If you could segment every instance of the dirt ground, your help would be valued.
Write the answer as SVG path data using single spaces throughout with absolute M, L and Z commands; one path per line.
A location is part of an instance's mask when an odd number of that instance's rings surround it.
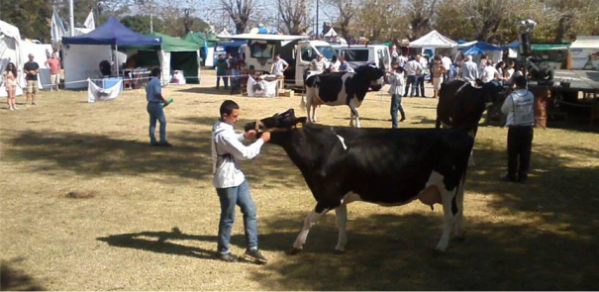
M 344 255 L 333 255 L 337 236 L 334 213 L 328 214 L 311 230 L 304 253 L 296 256 L 287 255 L 305 217 L 315 202 L 298 170 L 279 147 L 268 144 L 257 159 L 242 163 L 258 208 L 261 249 L 270 262 L 263 266 L 246 263 L 225 263 L 214 259 L 220 209 L 216 194 L 211 184 L 210 131 L 222 100 L 233 98 L 242 106 L 242 117 L 238 129 L 247 122 L 293 108 L 300 117 L 299 98 L 246 98 L 213 89 L 214 72 L 205 70 L 202 85 L 168 86 L 163 94 L 176 100 L 166 109 L 168 138 L 174 148 L 150 148 L 147 133 L 148 121 L 144 90 L 125 91 L 116 101 L 87 104 L 85 91 L 42 92 L 37 106 L 21 106 L 19 112 L 8 111 L 5 103 L 0 106 L 0 195 L 2 289 L 93 290 L 599 290 L 599 266 L 599 137 L 596 132 L 573 129 L 536 129 L 534 140 L 531 177 L 527 185 L 499 182 L 506 169 L 506 129 L 495 126 L 481 126 L 475 148 L 476 166 L 470 169 L 466 187 L 465 210 L 467 239 L 463 242 L 452 241 L 444 256 L 432 252 L 441 235 L 441 207 L 433 210 L 419 203 L 389 208 L 363 203 L 349 205 L 348 248 Z M 360 109 L 363 127 L 389 127 L 389 95 L 371 92 Z M 400 127 L 434 128 L 436 99 L 406 98 L 403 103 L 409 118 Z M 348 107 L 320 107 L 318 114 L 320 124 L 348 126 Z M 232 252 L 242 254 L 246 245 L 239 211 L 232 238 Z

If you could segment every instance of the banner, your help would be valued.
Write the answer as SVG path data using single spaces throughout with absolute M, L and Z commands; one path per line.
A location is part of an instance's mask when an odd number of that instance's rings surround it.
M 56 10 L 54 10 L 52 16 L 50 25 L 51 29 L 51 34 L 52 44 L 56 44 L 62 41 L 62 37 L 66 35 L 66 30 L 63 23 Z
M 86 19 L 84 23 L 84 27 L 91 30 L 95 30 L 95 23 L 93 13 L 93 9 L 92 9 Z
M 122 85 L 122 80 L 118 81 L 116 84 L 109 88 L 105 89 L 98 86 L 91 81 L 91 79 L 88 79 L 88 102 L 91 103 L 98 101 L 103 101 L 112 100 L 117 98 L 121 91 Z

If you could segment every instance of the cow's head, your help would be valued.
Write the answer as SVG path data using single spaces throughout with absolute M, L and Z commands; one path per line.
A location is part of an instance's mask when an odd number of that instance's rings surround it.
M 290 109 L 285 112 L 278 114 L 276 114 L 271 117 L 266 118 L 249 123 L 245 125 L 244 131 L 255 130 L 259 133 L 263 132 L 278 131 L 283 131 L 303 126 L 306 123 L 307 119 L 306 117 L 301 117 L 299 118 L 295 117 L 294 110 Z
M 370 85 L 375 85 L 380 83 L 382 86 L 383 80 L 383 78 L 385 75 L 384 71 L 378 68 L 372 64 L 366 64 L 368 65 L 363 65 L 358 67 L 355 71 L 357 75 L 367 80 L 372 84 Z

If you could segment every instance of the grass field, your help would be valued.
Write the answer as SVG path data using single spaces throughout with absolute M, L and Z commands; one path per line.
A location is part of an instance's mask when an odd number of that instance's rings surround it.
M 293 107 L 300 116 L 299 97 L 270 99 L 235 97 L 213 89 L 213 71 L 207 71 L 201 86 L 168 86 L 164 95 L 176 99 L 166 110 L 168 138 L 175 148 L 149 148 L 144 90 L 125 91 L 116 101 L 87 104 L 85 91 L 42 92 L 37 106 L 23 106 L 16 112 L 7 111 L 5 103 L 0 108 L 0 220 L 0 254 L 3 289 L 98 290 L 599 290 L 599 137 L 597 132 L 572 129 L 536 129 L 534 138 L 531 176 L 527 185 L 499 182 L 506 169 L 506 128 L 481 126 L 475 148 L 476 166 L 469 170 L 465 196 L 466 241 L 452 243 L 444 256 L 432 252 L 441 234 L 441 207 L 433 210 L 417 202 L 393 209 L 362 203 L 350 204 L 348 228 L 349 244 L 345 255 L 332 254 L 338 236 L 333 213 L 327 215 L 311 230 L 303 255 L 287 255 L 307 213 L 315 202 L 299 172 L 279 147 L 267 144 L 258 158 L 242 163 L 258 208 L 261 249 L 271 262 L 263 267 L 247 263 L 225 263 L 214 259 L 220 208 L 211 182 L 210 131 L 222 101 L 231 97 L 242 106 L 241 125 Z M 390 127 L 388 94 L 370 93 L 360 109 L 363 127 Z M 436 99 L 403 99 L 408 118 L 400 127 L 434 128 Z M 319 123 L 341 126 L 349 125 L 348 107 L 320 107 Z M 238 211 L 232 242 L 233 253 L 240 254 L 245 250 L 241 215 Z

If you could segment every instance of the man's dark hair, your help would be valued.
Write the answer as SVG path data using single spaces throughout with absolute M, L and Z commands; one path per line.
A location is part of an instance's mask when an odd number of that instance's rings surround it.
M 517 76 L 514 81 L 515 85 L 520 88 L 526 88 L 527 84 L 527 80 L 525 76 Z
M 280 57 L 280 53 L 277 53 L 273 56 L 277 57 Z
M 235 102 L 231 100 L 226 100 L 221 104 L 220 109 L 220 117 L 223 118 L 224 116 L 224 114 L 230 115 L 234 109 L 239 109 L 239 105 Z
M 151 70 L 151 74 L 149 74 L 153 77 L 157 77 L 160 74 L 161 70 L 160 68 L 154 68 Z

